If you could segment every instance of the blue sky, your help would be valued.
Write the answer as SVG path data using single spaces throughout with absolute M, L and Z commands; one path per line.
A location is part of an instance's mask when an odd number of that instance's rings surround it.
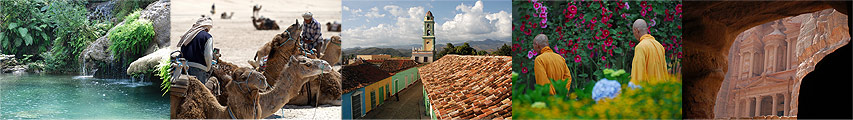
M 421 33 L 423 29 L 423 17 L 427 11 L 431 11 L 435 17 L 436 21 L 436 41 L 438 44 L 449 43 L 457 43 L 467 41 L 489 39 L 507 41 L 511 41 L 511 4 L 509 0 L 495 1 L 445 1 L 441 0 L 435 1 L 374 1 L 352 0 L 344 0 L 342 5 L 343 29 L 342 36 L 347 39 L 343 44 L 343 48 L 402 45 L 419 44 L 421 40 Z

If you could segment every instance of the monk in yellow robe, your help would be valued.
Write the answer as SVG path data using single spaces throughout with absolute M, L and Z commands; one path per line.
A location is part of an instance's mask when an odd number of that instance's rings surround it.
M 541 54 L 537 56 L 536 55 L 534 67 L 535 77 L 536 84 L 541 85 L 547 84 L 551 83 L 550 79 L 559 80 L 563 80 L 567 79 L 568 83 L 565 87 L 569 90 L 571 83 L 571 75 L 570 71 L 567 66 L 565 59 L 561 56 L 553 52 L 549 45 L 547 36 L 543 34 L 538 34 L 534 39 L 534 50 L 540 50 L 536 52 Z M 553 84 L 550 87 L 550 92 L 552 95 L 556 94 Z
M 632 31 L 634 35 L 640 42 L 635 46 L 635 52 L 632 64 L 631 77 L 631 83 L 648 82 L 654 80 L 664 80 L 665 75 L 667 74 L 664 47 L 649 34 L 647 24 L 643 19 L 639 19 L 634 22 Z

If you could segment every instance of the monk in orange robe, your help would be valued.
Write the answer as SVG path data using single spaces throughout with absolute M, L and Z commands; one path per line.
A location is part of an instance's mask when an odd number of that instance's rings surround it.
M 565 87 L 569 90 L 571 83 L 571 75 L 570 71 L 567 66 L 565 59 L 561 56 L 553 52 L 549 45 L 547 36 L 543 34 L 538 34 L 534 39 L 534 50 L 540 50 L 536 52 L 541 54 L 537 56 L 536 55 L 534 67 L 535 77 L 536 84 L 541 85 L 547 84 L 551 83 L 550 79 L 559 80 L 569 80 Z M 556 94 L 553 84 L 550 87 L 550 92 L 552 95 Z
M 635 46 L 635 52 L 632 64 L 631 77 L 631 83 L 648 82 L 654 80 L 664 80 L 665 75 L 667 74 L 664 47 L 649 34 L 647 24 L 643 19 L 639 19 L 634 22 L 632 31 L 634 35 L 640 42 Z

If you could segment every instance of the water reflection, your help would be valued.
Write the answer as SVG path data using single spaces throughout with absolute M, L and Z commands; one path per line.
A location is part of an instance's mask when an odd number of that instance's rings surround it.
M 138 80 L 124 79 L 95 79 L 90 76 L 58 76 L 36 75 L 0 75 L 0 119 L 20 119 L 24 118 L 57 119 L 93 118 L 106 119 L 144 119 L 161 118 L 166 119 L 169 115 L 169 102 L 167 96 L 163 97 L 158 85 L 150 82 L 142 82 Z

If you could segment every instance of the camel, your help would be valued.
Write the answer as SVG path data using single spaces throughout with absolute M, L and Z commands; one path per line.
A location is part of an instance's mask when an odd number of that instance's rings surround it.
M 228 13 L 224 12 L 222 12 L 220 17 L 222 18 L 220 19 L 231 19 L 233 17 L 234 13 L 235 12 L 231 12 L 230 15 Z
M 341 32 L 341 24 L 336 22 L 332 23 L 333 22 L 327 22 L 326 27 L 327 25 L 327 31 L 334 32 Z
M 311 81 L 303 87 L 299 95 L 290 101 L 287 105 L 308 105 L 317 106 L 323 104 L 337 105 L 341 105 L 341 101 L 340 101 L 342 93 L 341 82 L 342 75 L 341 75 L 340 71 L 333 71 L 333 72 L 321 74 L 317 80 Z
M 285 32 L 279 34 L 271 41 L 267 43 L 259 49 L 255 56 L 255 60 L 248 63 L 258 70 L 263 72 L 267 78 L 277 78 L 278 74 L 270 74 L 272 73 L 276 73 L 282 70 L 283 61 L 288 61 L 287 57 L 283 56 L 304 55 L 299 48 L 301 48 L 301 44 L 299 44 L 301 40 L 301 27 L 297 19 L 296 23 L 287 28 Z M 305 94 L 300 94 L 300 96 L 293 102 L 298 105 L 306 105 L 310 104 L 310 101 L 317 101 L 312 105 L 323 104 L 328 104 L 339 105 L 340 103 L 335 101 L 341 96 L 341 80 L 340 73 L 335 71 L 331 73 L 321 75 L 320 80 L 310 82 L 309 85 L 304 88 L 307 91 L 301 91 Z M 336 63 L 340 58 L 340 43 L 341 41 L 339 36 L 333 36 L 331 42 L 327 42 L 325 46 L 323 47 L 326 53 L 321 58 L 331 64 Z M 269 84 L 275 84 L 276 80 L 268 80 Z M 312 59 L 314 57 L 309 55 Z
M 288 56 L 298 55 L 302 55 L 299 48 L 301 48 L 301 44 L 299 44 L 301 37 L 299 33 L 301 33 L 301 26 L 297 19 L 295 24 L 293 24 L 280 34 L 277 34 L 273 39 L 273 40 L 267 43 L 263 46 L 256 52 L 254 60 L 247 61 L 248 63 L 258 70 L 263 72 L 264 76 L 268 78 L 278 78 L 278 73 L 282 70 L 284 65 L 289 61 Z M 267 81 L 271 84 L 275 84 L 275 80 Z M 267 66 L 277 66 L 275 67 L 265 67 Z
M 187 119 L 224 119 L 228 118 L 247 119 L 259 119 L 265 116 L 269 116 L 282 107 L 298 94 L 304 84 L 317 78 L 319 74 L 331 72 L 330 65 L 324 61 L 317 59 L 313 59 L 302 56 L 291 56 L 290 60 L 278 79 L 282 81 L 274 84 L 271 90 L 265 91 L 260 90 L 263 83 L 267 78 L 259 72 L 247 67 L 238 69 L 234 72 L 241 73 L 234 81 L 229 83 L 225 86 L 228 96 L 227 106 L 220 105 L 212 93 L 207 89 L 199 86 L 203 83 L 191 77 L 187 77 L 184 82 L 188 82 L 184 98 L 179 97 L 184 93 L 169 91 L 172 95 L 172 118 Z M 175 102 L 175 101 L 185 100 L 181 102 Z
M 252 22 L 254 26 L 257 30 L 279 30 L 279 27 L 275 21 L 269 18 L 267 18 L 263 16 L 259 16 L 258 14 L 262 6 L 256 5 L 253 7 L 253 11 Z
M 318 51 L 318 53 L 322 53 L 321 59 L 325 60 L 331 64 L 335 64 L 339 62 L 341 59 L 341 41 L 340 36 L 332 36 L 329 42 L 326 43 L 323 48 L 326 48 L 321 51 Z

